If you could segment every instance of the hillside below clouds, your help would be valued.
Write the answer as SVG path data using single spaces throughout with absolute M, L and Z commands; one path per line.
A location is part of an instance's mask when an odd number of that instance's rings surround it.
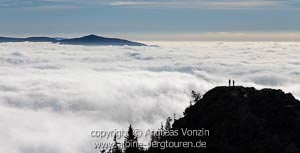
M 103 46 L 109 45 L 116 46 L 125 46 L 123 45 L 132 46 L 147 46 L 144 44 L 127 40 L 123 39 L 115 38 L 111 38 L 103 37 L 95 35 L 87 35 L 89 36 L 85 36 L 78 38 L 72 38 L 68 39 L 60 38 L 60 39 L 48 37 L 35 37 L 21 38 L 1 37 L 0 38 L 0 43 L 7 42 L 47 42 L 63 44 L 78 45 L 84 45 Z

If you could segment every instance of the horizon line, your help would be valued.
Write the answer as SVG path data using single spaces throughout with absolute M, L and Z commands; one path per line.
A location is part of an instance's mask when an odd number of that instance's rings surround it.
M 7 34 L 1 35 L 0 37 L 26 38 L 31 37 L 42 37 L 61 38 L 65 38 L 65 39 L 82 37 L 90 35 L 95 35 L 100 37 L 117 38 L 127 39 L 131 40 L 140 41 L 278 41 L 289 42 L 296 41 L 296 42 L 300 41 L 300 32 L 204 32 L 192 33 L 188 32 L 176 33 L 103 33 L 101 34 L 96 32 L 94 33 L 89 32 L 87 33 L 76 33 L 54 34 L 12 34 L 11 36 L 7 36 Z

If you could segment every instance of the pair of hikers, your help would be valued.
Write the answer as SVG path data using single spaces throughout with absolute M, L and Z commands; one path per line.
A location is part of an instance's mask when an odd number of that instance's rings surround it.
M 232 86 L 235 86 L 235 80 L 233 80 L 229 79 L 229 86 L 231 86 L 231 82 L 232 82 Z

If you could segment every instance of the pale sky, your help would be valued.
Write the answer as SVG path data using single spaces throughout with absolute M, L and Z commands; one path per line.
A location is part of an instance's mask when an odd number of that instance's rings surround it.
M 67 37 L 84 35 L 89 34 L 96 34 L 106 36 L 126 37 L 135 39 L 148 40 L 158 40 L 163 39 L 171 40 L 226 39 L 240 39 L 240 37 L 247 39 L 276 39 L 284 40 L 286 39 L 299 40 L 300 24 L 300 0 L 183 0 L 131 0 L 133 1 L 123 0 L 0 0 L 0 36 L 48 36 Z

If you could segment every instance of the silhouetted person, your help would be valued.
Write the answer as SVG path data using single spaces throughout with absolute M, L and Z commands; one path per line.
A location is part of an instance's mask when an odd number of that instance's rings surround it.
M 235 86 L 235 80 L 233 80 L 233 86 Z
M 229 79 L 229 88 L 231 85 L 231 79 Z

